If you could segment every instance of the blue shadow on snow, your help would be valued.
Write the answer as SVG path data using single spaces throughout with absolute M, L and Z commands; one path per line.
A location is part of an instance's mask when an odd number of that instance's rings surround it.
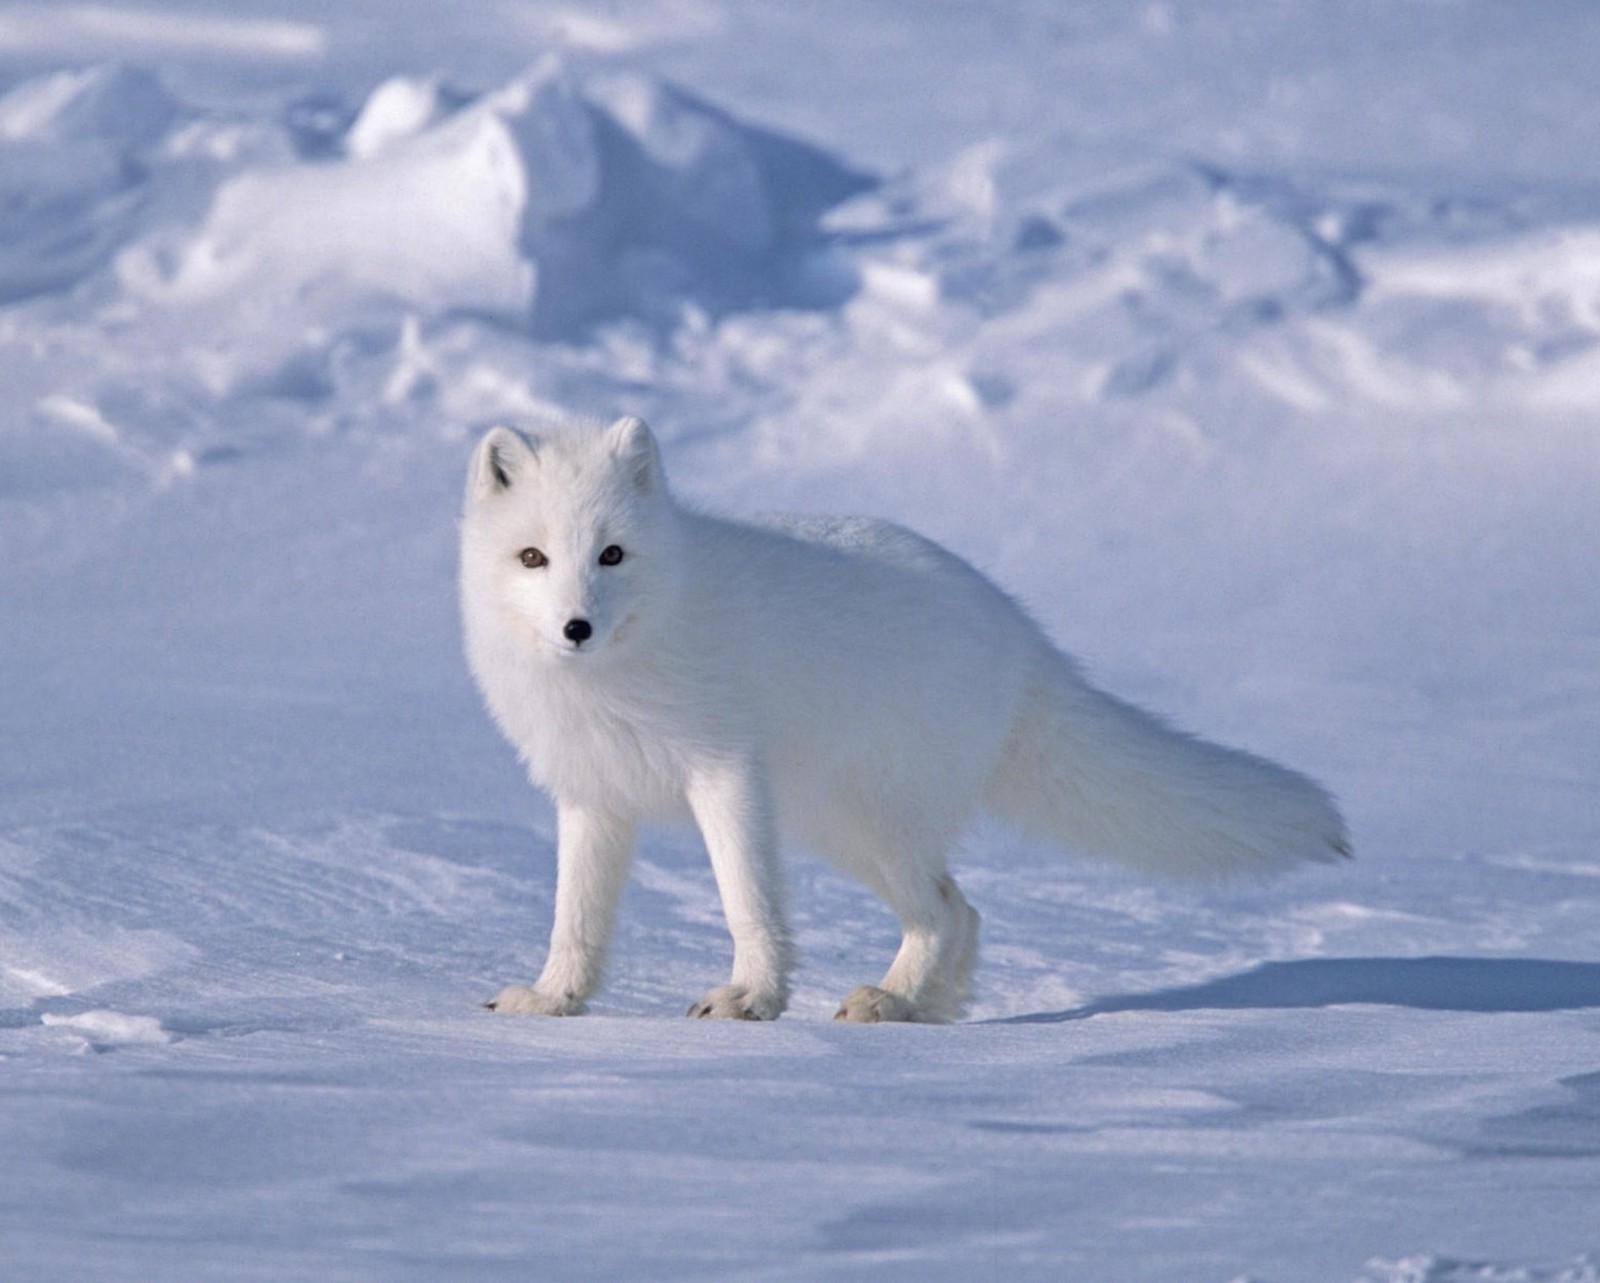
M 1310 1008 L 1359 1003 L 1389 1005 L 1428 1010 L 1491 1013 L 1542 1012 L 1600 1007 L 1600 964 L 1542 959 L 1443 957 L 1409 958 L 1333 958 L 1264 963 L 1242 973 L 1199 984 L 1140 994 L 1110 996 L 1075 1009 L 1008 1017 L 993 1023 L 1057 1023 L 1117 1012 L 1234 1009 Z

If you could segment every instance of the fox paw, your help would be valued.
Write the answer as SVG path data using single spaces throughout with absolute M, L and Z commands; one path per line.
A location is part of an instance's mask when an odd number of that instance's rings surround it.
M 565 1016 L 581 1014 L 585 1006 L 581 1000 L 569 995 L 553 994 L 532 985 L 509 985 L 493 999 L 484 1004 L 489 1010 L 503 1014 Z
M 870 985 L 863 985 L 846 996 L 834 1018 L 839 1021 L 867 1023 L 890 1022 L 916 1022 L 922 1018 L 914 1004 L 907 998 Z
M 692 1018 L 734 1019 L 745 1020 L 774 1020 L 781 1014 L 785 1004 L 780 996 L 773 994 L 753 994 L 744 986 L 730 984 L 713 989 L 689 1008 L 686 1014 Z

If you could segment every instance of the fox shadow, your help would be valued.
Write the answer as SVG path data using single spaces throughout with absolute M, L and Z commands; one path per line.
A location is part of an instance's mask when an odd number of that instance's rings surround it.
M 1058 1023 L 1118 1012 L 1309 1008 L 1348 1004 L 1380 1004 L 1425 1010 L 1491 1013 L 1546 1012 L 1600 1007 L 1600 963 L 1534 959 L 1435 956 L 1410 958 L 1331 958 L 1264 963 L 1241 973 L 1198 984 L 1138 994 L 1108 996 L 1078 1008 L 1006 1017 L 994 1023 Z

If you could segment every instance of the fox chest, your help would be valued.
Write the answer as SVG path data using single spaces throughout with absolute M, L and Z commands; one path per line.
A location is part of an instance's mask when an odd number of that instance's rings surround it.
M 532 780 L 559 800 L 625 808 L 640 814 L 668 818 L 681 814 L 696 743 L 701 737 L 648 702 L 621 698 L 610 692 L 560 686 L 525 689 L 495 712 L 526 762 Z

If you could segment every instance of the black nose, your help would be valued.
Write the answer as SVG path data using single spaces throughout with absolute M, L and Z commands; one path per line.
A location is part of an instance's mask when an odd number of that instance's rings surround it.
M 575 645 L 580 645 L 591 637 L 593 632 L 592 626 L 586 619 L 574 618 L 566 623 L 563 630 L 564 637 Z

